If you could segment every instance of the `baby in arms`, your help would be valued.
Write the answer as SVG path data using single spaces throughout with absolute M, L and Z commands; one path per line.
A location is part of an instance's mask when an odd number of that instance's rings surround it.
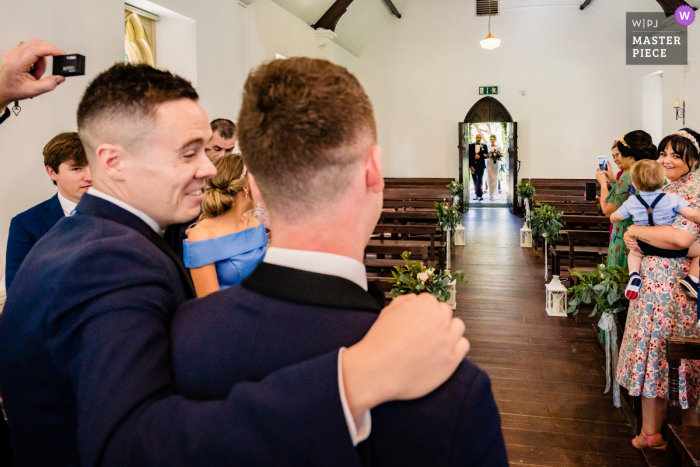
M 700 211 L 696 210 L 682 197 L 673 193 L 662 193 L 665 180 L 665 170 L 661 164 L 652 160 L 640 160 L 631 169 L 631 175 L 634 186 L 639 193 L 635 196 L 630 196 L 610 218 L 613 223 L 632 217 L 635 225 L 646 226 L 654 226 L 671 225 L 677 212 L 691 221 L 700 224 Z M 639 240 L 638 244 L 642 252 L 631 250 L 628 257 L 629 279 L 625 294 L 628 299 L 633 300 L 637 298 L 641 284 L 640 268 L 642 259 L 644 255 L 672 258 L 688 257 L 692 258 L 689 275 L 680 282 L 690 297 L 697 299 L 698 291 L 698 277 L 700 273 L 700 245 L 694 242 L 690 249 L 678 250 L 670 250 L 657 248 Z

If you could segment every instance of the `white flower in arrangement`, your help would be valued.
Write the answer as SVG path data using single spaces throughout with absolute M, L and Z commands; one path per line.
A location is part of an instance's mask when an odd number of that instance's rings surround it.
M 418 274 L 417 277 L 419 280 L 424 281 L 428 280 L 429 276 L 427 272 L 422 272 Z
M 428 275 L 429 276 L 433 276 L 435 273 L 435 268 L 430 268 L 426 271 Z

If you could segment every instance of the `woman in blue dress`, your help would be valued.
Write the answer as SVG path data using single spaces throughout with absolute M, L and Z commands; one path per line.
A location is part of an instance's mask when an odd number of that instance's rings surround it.
M 189 230 L 188 239 L 183 242 L 183 254 L 185 264 L 190 270 L 197 296 L 202 297 L 216 291 L 225 289 L 238 284 L 253 271 L 258 264 L 263 260 L 268 242 L 264 225 L 247 213 L 257 206 L 251 194 L 246 169 L 240 154 L 231 154 L 216 160 L 217 176 L 208 180 L 202 203 L 202 212 L 196 225 Z

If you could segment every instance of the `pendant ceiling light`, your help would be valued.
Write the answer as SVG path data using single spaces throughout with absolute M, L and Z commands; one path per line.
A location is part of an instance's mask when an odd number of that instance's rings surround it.
M 485 49 L 492 50 L 500 46 L 501 40 L 496 38 L 492 35 L 490 31 L 491 9 L 491 5 L 489 5 L 489 18 L 488 29 L 489 33 L 484 40 L 480 41 L 481 47 Z

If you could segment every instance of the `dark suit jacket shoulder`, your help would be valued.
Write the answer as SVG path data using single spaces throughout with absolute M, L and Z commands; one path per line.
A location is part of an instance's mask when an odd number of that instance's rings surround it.
M 476 143 L 471 143 L 468 148 L 469 158 L 469 163 L 470 167 L 474 167 L 477 168 L 482 166 L 485 167 L 485 155 L 488 153 L 486 144 L 482 143 L 480 145 L 482 148 L 480 154 L 480 158 L 478 161 L 475 157 L 476 153 Z
M 7 247 L 6 262 L 6 287 L 8 291 L 22 262 L 36 242 L 52 228 L 64 215 L 62 208 L 58 199 L 58 194 L 53 197 L 15 216 L 11 221 Z
M 379 308 L 360 287 L 344 279 L 261 263 L 241 285 L 183 304 L 174 317 L 172 328 L 173 367 L 177 390 L 189 397 L 201 399 L 222 398 L 240 381 L 261 379 L 278 368 L 313 357 L 338 346 L 349 347 L 362 339 L 376 319 Z M 372 434 L 358 449 L 366 466 L 508 466 L 500 425 L 500 419 L 487 375 L 466 359 L 449 380 L 434 392 L 418 400 L 387 403 L 372 410 Z
M 170 360 L 170 327 L 173 313 L 192 293 L 181 265 L 163 240 L 138 217 L 106 201 L 87 194 L 82 197 L 75 216 L 63 219 L 33 247 L 16 277 L 0 322 L 0 384 L 11 431 L 15 465 L 91 466 L 302 465 L 311 458 L 309 446 L 325 432 L 336 433 L 344 429 L 347 436 L 318 447 L 316 456 L 342 466 L 358 466 L 358 457 L 350 442 L 339 397 L 337 375 L 337 350 L 267 375 L 266 380 L 240 384 L 221 399 L 203 404 L 175 395 Z M 302 429 L 312 419 L 311 430 Z

